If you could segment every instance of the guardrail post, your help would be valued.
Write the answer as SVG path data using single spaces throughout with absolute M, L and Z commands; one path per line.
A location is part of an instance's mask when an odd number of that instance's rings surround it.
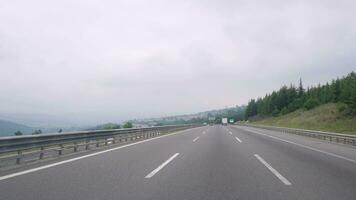
M 113 138 L 113 142 L 112 140 L 113 144 L 116 144 L 116 139 L 117 141 L 116 136 L 114 136 Z
M 77 152 L 78 151 L 77 142 L 74 142 L 74 152 Z
M 22 155 L 22 151 L 21 150 L 17 151 L 17 153 L 16 164 L 20 164 Z
M 39 159 L 43 159 L 44 155 L 44 151 L 43 153 L 44 149 L 44 147 L 41 147 L 40 150 L 41 150 L 40 154 Z
M 63 144 L 60 144 L 59 146 L 60 148 L 58 152 L 59 157 L 61 154 L 62 156 L 63 151 L 62 153 L 63 149 Z
M 90 141 L 88 140 L 86 140 L 85 150 L 88 150 L 89 149 L 89 145 Z

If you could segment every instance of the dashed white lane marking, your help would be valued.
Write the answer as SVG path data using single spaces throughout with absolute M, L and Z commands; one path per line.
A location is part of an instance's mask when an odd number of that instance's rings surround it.
M 196 137 L 193 141 L 194 142 L 198 140 L 199 138 L 200 137 Z
M 254 154 L 255 157 L 266 167 L 279 179 L 286 185 L 292 185 L 290 181 L 289 181 L 276 170 L 262 158 L 257 154 Z
M 159 166 L 154 170 L 148 174 L 145 178 L 150 178 L 152 177 L 157 173 L 169 163 L 180 154 L 178 153 L 176 153 L 166 161 Z
M 230 130 L 229 134 L 232 135 L 232 132 Z
M 301 144 L 300 144 L 286 140 L 276 137 L 262 133 L 258 132 L 254 130 L 247 129 L 243 129 L 253 133 L 254 133 L 268 137 L 285 142 L 291 144 L 308 149 L 314 151 L 328 155 L 334 157 L 348 161 L 356 164 L 356 160 L 355 160 L 342 156 L 332 153 L 324 151 L 308 146 Z
M 242 143 L 242 140 L 241 140 L 237 137 L 234 138 L 239 142 Z
M 171 136 L 179 134 L 196 129 L 200 127 L 196 128 L 180 131 L 178 132 L 160 136 L 144 140 L 117 147 L 98 152 L 89 154 L 83 156 L 77 157 L 70 159 L 54 163 L 26 170 L 6 175 L 0 177 L 0 181 L 8 179 L 38 171 L 56 166 L 64 164 L 83 159 L 99 155 L 105 153 L 128 147 L 147 142 L 155 140 L 162 138 Z

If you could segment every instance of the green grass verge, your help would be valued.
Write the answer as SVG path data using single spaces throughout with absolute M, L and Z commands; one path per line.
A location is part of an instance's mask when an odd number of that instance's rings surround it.
M 304 129 L 324 131 L 340 133 L 349 134 L 356 134 L 356 117 L 345 116 L 337 110 L 337 104 L 329 103 L 318 107 L 308 111 L 302 110 L 298 110 L 294 112 L 284 115 L 276 117 L 267 117 L 254 120 L 256 121 L 251 121 L 251 123 L 255 124 L 275 126 L 284 127 Z

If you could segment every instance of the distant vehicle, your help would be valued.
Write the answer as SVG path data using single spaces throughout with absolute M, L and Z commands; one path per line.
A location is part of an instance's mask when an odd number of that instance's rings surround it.
M 228 123 L 228 119 L 226 118 L 222 118 L 222 125 L 227 125 Z
M 231 124 L 235 123 L 234 122 L 234 119 L 230 119 L 229 122 Z

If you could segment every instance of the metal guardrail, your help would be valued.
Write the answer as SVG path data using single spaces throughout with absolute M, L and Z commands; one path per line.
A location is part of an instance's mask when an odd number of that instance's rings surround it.
M 0 140 L 0 168 L 7 166 L 16 165 L 33 161 L 56 157 L 66 154 L 71 153 L 88 150 L 100 147 L 119 143 L 123 143 L 137 140 L 141 140 L 158 136 L 164 134 L 181 130 L 197 127 L 202 125 L 175 125 L 171 126 L 165 126 L 145 128 L 119 129 L 107 130 L 87 131 L 59 133 L 36 135 L 1 137 Z
M 266 129 L 267 130 L 277 131 L 285 133 L 290 133 L 304 136 L 311 137 L 324 140 L 327 140 L 331 142 L 341 143 L 356 146 L 356 135 L 341 134 L 328 132 L 310 130 L 298 129 L 293 128 L 277 127 L 272 126 L 260 125 L 241 123 L 237 123 L 237 125 L 250 127 Z

